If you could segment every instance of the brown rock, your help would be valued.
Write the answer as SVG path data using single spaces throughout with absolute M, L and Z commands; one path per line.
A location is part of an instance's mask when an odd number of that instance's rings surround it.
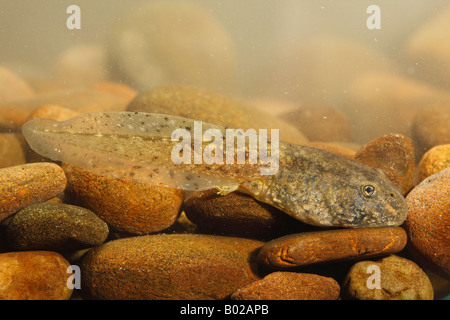
M 11 247 L 17 250 L 38 250 L 61 251 L 67 251 L 96 246 L 102 244 L 108 236 L 109 231 L 107 225 L 93 213 L 85 208 L 59 203 L 38 203 L 29 206 L 18 212 L 8 221 L 7 228 L 7 232 L 8 242 Z
M 450 103 L 444 104 L 445 103 L 425 108 L 415 115 L 413 126 L 413 139 L 416 151 L 416 158 L 420 159 L 425 152 L 435 146 L 450 143 Z
M 171 226 L 176 220 L 179 214 L 184 195 L 182 190 L 119 180 L 96 175 L 85 170 L 68 164 L 63 164 L 62 166 L 67 176 L 67 182 L 66 195 L 76 204 L 91 210 L 103 220 L 115 231 L 137 235 L 147 234 L 163 230 Z
M 432 148 L 425 153 L 419 163 L 417 167 L 416 174 L 416 185 L 428 177 L 446 168 L 450 167 L 450 144 L 446 144 L 444 145 L 439 145 Z
M 364 145 L 355 155 L 355 160 L 369 166 L 381 169 L 400 191 L 405 195 L 412 189 L 414 180 L 414 171 L 415 167 L 414 152 L 414 148 L 411 141 L 408 137 L 398 134 L 389 134 L 376 139 Z
M 328 262 L 335 262 L 364 259 L 370 257 L 386 255 L 400 251 L 405 247 L 407 237 L 405 231 L 399 227 L 382 227 L 379 228 L 342 229 L 302 233 L 285 236 L 266 243 L 260 250 L 258 254 L 258 261 L 271 269 L 287 269 L 296 267 Z
M 66 176 L 60 166 L 52 163 L 34 163 L 0 169 L 0 221 L 14 213 L 32 204 L 46 201 L 63 192 L 66 185 Z
M 33 97 L 34 91 L 29 84 L 22 79 L 12 71 L 4 67 L 0 66 L 0 104 L 9 101 L 20 99 L 25 99 Z
M 376 262 L 370 261 L 362 261 L 355 264 L 348 273 L 342 287 L 343 297 L 347 299 L 370 300 L 433 300 L 433 289 L 430 281 L 426 274 L 412 261 L 393 255 Z M 379 282 L 375 279 L 379 275 Z
M 418 263 L 422 263 L 434 271 L 446 277 L 450 277 L 450 196 L 450 168 L 447 168 L 427 178 L 418 185 L 407 195 L 406 199 L 409 209 L 407 218 L 404 224 L 405 229 L 408 235 L 408 248 L 416 258 Z
M 257 201 L 253 198 L 247 195 L 237 192 L 233 192 L 227 195 L 218 195 L 216 189 L 194 193 L 187 198 L 183 207 L 185 213 L 188 219 L 197 225 L 203 231 L 211 232 L 216 234 L 237 235 L 247 237 L 255 237 L 262 238 L 279 234 L 285 233 L 289 230 L 298 230 L 305 227 L 304 225 L 277 209 L 269 205 Z
M 26 163 L 26 160 L 24 148 L 25 143 L 23 138 L 21 134 L 7 133 L 0 133 L 0 168 L 4 168 L 18 165 Z
M 31 98 L 16 100 L 0 104 L 0 127 L 4 130 L 19 130 L 27 120 L 31 112 L 44 105 L 57 105 L 80 113 L 89 112 L 112 111 L 123 111 L 126 107 L 127 101 L 110 94 L 96 90 L 87 88 L 78 88 L 76 89 L 64 89 L 47 93 L 38 94 Z
M 326 105 L 314 105 L 310 106 L 302 106 L 296 111 L 285 113 L 280 117 L 296 127 L 307 136 L 310 141 L 321 141 L 325 142 L 332 141 L 351 141 L 351 130 L 346 116 L 341 111 L 334 107 Z
M 280 140 L 299 144 L 307 142 L 307 138 L 298 130 L 293 126 L 284 121 L 265 114 L 260 111 L 256 111 L 236 99 L 213 92 L 205 89 L 183 86 L 160 86 L 148 90 L 137 96 L 129 105 L 127 111 L 142 111 L 146 112 L 167 114 L 186 117 L 232 128 L 239 128 L 245 130 L 250 129 L 269 129 L 268 136 L 270 136 L 270 129 L 279 129 L 279 134 Z
M 229 296 L 238 289 L 260 278 L 255 273 L 255 263 L 253 254 L 263 243 L 259 241 L 240 238 L 203 235 L 184 234 L 154 235 L 128 238 L 112 241 L 91 250 L 84 255 L 80 266 L 83 273 L 81 288 L 84 292 L 83 296 L 87 298 L 102 299 L 139 299 L 162 300 L 175 299 L 179 300 L 190 299 L 223 299 Z
M 313 274 L 288 272 L 274 272 L 266 276 L 235 292 L 231 297 L 234 300 L 337 300 L 340 292 L 340 286 L 334 279 Z
M 115 67 L 118 79 L 124 79 L 132 86 L 140 90 L 145 90 L 151 87 L 162 84 L 181 84 L 205 87 L 227 91 L 235 89 L 236 84 L 237 66 L 233 43 L 227 31 L 211 13 L 200 6 L 188 1 L 153 1 L 147 5 L 136 8 L 125 14 L 111 31 L 109 39 L 108 52 Z
M 70 264 L 58 253 L 47 251 L 31 251 L 27 252 L 12 252 L 0 254 L 0 300 L 68 300 L 72 294 L 72 290 L 68 288 L 67 283 L 69 275 L 66 270 Z

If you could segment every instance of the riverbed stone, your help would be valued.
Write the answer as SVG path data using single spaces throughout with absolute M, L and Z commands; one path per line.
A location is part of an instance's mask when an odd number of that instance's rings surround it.
M 371 300 L 433 300 L 434 295 L 431 283 L 427 275 L 417 264 L 410 260 L 395 255 L 391 255 L 378 261 L 362 261 L 355 264 L 350 270 L 346 277 L 342 286 L 342 291 L 344 299 Z M 379 283 L 375 278 L 379 276 Z
M 254 258 L 254 253 L 264 242 L 242 238 L 195 234 L 157 234 L 120 239 L 108 242 L 87 252 L 83 257 L 80 265 L 82 272 L 82 285 L 83 296 L 88 299 L 102 299 L 193 300 L 225 299 L 237 290 L 259 279 Z
M 404 224 L 405 229 L 408 235 L 408 243 L 407 248 L 413 255 L 418 263 L 422 264 L 443 277 L 450 278 L 450 196 L 450 168 L 447 168 L 427 178 L 418 185 L 407 195 L 406 199 L 409 210 L 407 218 Z
M 425 153 L 419 163 L 417 167 L 415 178 L 417 184 L 419 183 L 428 177 L 440 171 L 450 167 L 450 144 L 445 144 L 443 145 L 439 145 L 432 148 Z
M 192 193 L 184 202 L 183 209 L 188 219 L 194 223 L 204 232 L 208 232 L 217 234 L 234 235 L 246 237 L 266 238 L 296 230 L 301 230 L 305 228 L 305 225 L 272 206 L 263 203 L 256 200 L 250 196 L 239 192 L 233 192 L 227 195 L 219 195 L 215 189 Z
M 46 251 L 25 251 L 23 252 L 9 252 L 0 254 L 0 300 L 68 300 L 72 294 L 72 289 L 68 288 L 67 281 L 70 275 L 66 272 L 70 264 L 65 258 L 56 252 Z
M 17 213 L 8 221 L 7 228 L 7 232 L 8 242 L 11 247 L 17 250 L 39 250 L 58 251 L 58 252 L 75 250 L 100 245 L 105 241 L 109 232 L 107 224 L 89 210 L 81 207 L 59 203 L 39 203 L 28 206 Z
M 72 203 L 89 209 L 109 225 L 113 231 L 133 235 L 139 235 L 162 231 L 172 225 L 179 215 L 184 196 L 183 190 L 120 180 L 98 175 L 69 164 L 63 163 L 62 167 L 67 175 L 67 186 L 65 194 Z
M 340 291 L 340 286 L 333 278 L 312 274 L 305 273 L 285 272 L 273 272 L 263 278 L 252 283 L 247 286 L 236 291 L 231 297 L 234 300 L 334 300 L 338 299 Z
M 404 230 L 400 227 L 382 227 L 378 228 L 343 229 L 309 232 L 293 234 L 274 239 L 266 243 L 258 252 L 258 261 L 264 266 L 269 269 L 284 270 L 317 264 L 366 259 L 366 258 L 386 255 L 400 251 L 406 246 L 407 236 Z
M 53 163 L 33 163 L 0 169 L 0 221 L 20 210 L 32 204 L 46 201 L 62 193 L 66 187 L 67 179 L 61 167 Z

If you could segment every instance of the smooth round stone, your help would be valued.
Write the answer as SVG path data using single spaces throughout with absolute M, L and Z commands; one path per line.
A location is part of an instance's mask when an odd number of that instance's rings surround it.
M 258 261 L 263 265 L 271 269 L 286 269 L 323 263 L 339 262 L 343 261 L 358 260 L 395 253 L 400 251 L 405 247 L 407 238 L 405 231 L 400 227 L 382 227 L 378 228 L 342 229 L 293 234 L 278 238 L 268 242 L 258 251 Z
M 26 251 L 24 252 L 9 252 L 0 254 L 0 300 L 67 300 L 71 297 L 72 291 L 67 285 L 67 281 L 70 274 L 66 273 L 70 263 L 59 254 L 55 252 L 45 251 Z
M 355 264 L 350 270 L 346 277 L 342 286 L 342 294 L 345 299 L 372 300 L 433 300 L 434 295 L 431 283 L 428 277 L 422 269 L 416 264 L 410 260 L 393 255 L 376 262 L 370 261 L 362 261 Z M 379 283 L 377 284 L 376 276 L 379 276 Z
M 408 235 L 408 243 L 407 248 L 414 256 L 417 262 L 423 264 L 443 277 L 450 278 L 450 196 L 450 167 L 443 170 L 427 178 L 418 185 L 407 195 L 406 199 L 408 207 L 408 215 L 404 225 L 406 231 Z
M 259 202 L 252 197 L 239 192 L 233 192 L 227 195 L 218 195 L 216 189 L 192 193 L 185 201 L 183 208 L 187 218 L 194 223 L 203 231 L 217 234 L 221 234 L 263 238 L 276 235 L 284 234 L 288 231 L 298 230 L 304 228 L 303 224 L 287 215 L 281 211 L 269 205 Z
M 382 170 L 395 186 L 405 195 L 412 189 L 414 181 L 415 160 L 413 143 L 408 137 L 398 134 L 389 134 L 371 141 L 367 143 L 358 150 L 355 155 L 355 160 L 369 166 Z
M 67 180 L 64 172 L 59 165 L 51 163 L 33 163 L 0 169 L 0 221 L 1 221 L 16 212 L 32 204 L 46 201 L 57 196 L 65 190 Z
M 339 298 L 340 288 L 339 284 L 332 278 L 312 274 L 288 272 L 273 272 L 261 279 L 254 282 L 247 286 L 236 291 L 231 297 L 234 300 L 335 300 Z
M 445 144 L 443 145 L 439 145 L 432 148 L 425 153 L 419 163 L 417 167 L 416 174 L 416 185 L 428 177 L 440 171 L 450 167 L 450 144 Z
M 40 203 L 29 206 L 15 214 L 8 222 L 7 227 L 7 234 L 9 245 L 13 248 L 19 250 L 38 250 L 61 251 L 67 251 L 96 246 L 102 244 L 108 236 L 109 231 L 106 223 L 99 218 L 91 211 L 80 207 L 59 203 Z
M 254 257 L 254 253 L 264 242 L 242 238 L 205 235 L 183 234 L 159 234 L 120 239 L 108 242 L 87 252 L 83 257 L 80 266 L 83 274 L 81 287 L 85 298 L 100 299 L 129 299 L 168 300 L 223 299 L 228 297 L 237 290 L 258 279 Z
M 160 84 L 184 84 L 211 88 L 225 91 L 234 90 L 236 86 L 237 65 L 233 43 L 227 31 L 211 12 L 189 1 L 152 1 L 146 5 L 135 8 L 125 14 L 112 29 L 108 41 L 108 51 L 110 60 L 113 64 L 116 77 L 124 80 L 141 91 Z
M 83 169 L 63 163 L 62 166 L 67 176 L 67 186 L 65 194 L 73 203 L 91 210 L 104 221 L 105 221 L 112 230 L 117 232 L 135 235 L 142 235 L 161 231 L 173 225 L 179 215 L 184 196 L 184 191 L 177 189 L 124 181 L 97 175 Z
M 140 111 L 154 113 L 159 113 L 185 117 L 219 125 L 235 129 L 254 129 L 257 133 L 259 129 L 267 129 L 268 138 L 272 135 L 269 129 L 279 129 L 279 140 L 299 144 L 309 141 L 305 135 L 292 125 L 269 114 L 266 114 L 260 110 L 256 110 L 240 100 L 229 96 L 220 94 L 214 91 L 202 88 L 174 85 L 167 85 L 152 88 L 140 93 L 127 107 L 127 111 Z

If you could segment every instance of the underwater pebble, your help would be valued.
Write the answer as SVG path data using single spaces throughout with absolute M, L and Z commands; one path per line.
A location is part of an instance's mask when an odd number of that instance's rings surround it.
M 30 98 L 34 96 L 34 90 L 30 85 L 11 70 L 0 65 L 0 104 L 9 101 L 13 100 Z
M 406 199 L 409 209 L 407 218 L 404 224 L 404 227 L 408 235 L 408 242 L 407 249 L 411 252 L 418 263 L 428 267 L 437 273 L 449 277 L 450 275 L 450 236 L 450 167 L 443 170 L 427 178 L 418 185 L 407 195 Z
M 184 195 L 182 190 L 119 180 L 96 175 L 86 170 L 64 163 L 62 165 L 67 177 L 66 196 L 75 204 L 89 209 L 106 222 L 112 230 L 129 234 L 140 235 L 161 231 L 171 226 L 176 220 L 179 214 Z
M 127 238 L 111 241 L 92 249 L 83 256 L 80 266 L 83 275 L 81 287 L 85 298 L 102 299 L 125 299 L 174 300 L 187 299 L 191 300 L 202 299 L 223 299 L 229 296 L 237 290 L 256 280 L 260 279 L 255 272 L 254 252 L 264 243 L 260 241 L 233 237 L 205 235 L 181 234 L 159 234 Z
M 284 272 L 273 272 L 261 279 L 256 281 L 232 294 L 231 299 L 236 300 L 336 300 L 339 298 L 340 288 L 339 284 L 332 278 L 306 273 Z
M 405 247 L 407 238 L 405 231 L 400 227 L 382 227 L 378 228 L 342 229 L 293 234 L 272 240 L 266 243 L 258 252 L 258 261 L 263 265 L 271 269 L 284 269 L 321 263 L 325 263 L 364 259 L 370 257 L 386 255 L 400 251 Z
M 7 130 L 20 130 L 21 126 L 27 121 L 31 112 L 44 105 L 57 105 L 80 113 L 89 112 L 112 111 L 123 111 L 126 107 L 128 101 L 111 94 L 88 88 L 71 88 L 67 89 L 63 89 L 46 93 L 37 94 L 31 98 L 16 100 L 10 102 L 0 103 L 0 129 Z
M 348 120 L 344 113 L 334 107 L 327 105 L 313 105 L 311 106 L 301 106 L 295 111 L 286 113 L 281 116 L 281 118 L 295 126 L 305 134 L 310 141 L 320 141 L 324 142 L 335 141 L 351 141 L 351 131 Z
M 408 137 L 398 134 L 388 134 L 371 141 L 362 146 L 355 155 L 355 160 L 369 166 L 381 169 L 400 191 L 405 195 L 412 189 L 414 181 L 415 160 L 413 143 Z
M 233 192 L 227 195 L 218 195 L 216 190 L 208 190 L 191 194 L 185 201 L 183 208 L 187 218 L 194 223 L 203 231 L 211 232 L 216 234 L 237 235 L 247 237 L 266 237 L 283 234 L 289 231 L 299 230 L 304 228 L 304 224 L 292 218 L 286 214 L 270 205 L 259 202 L 250 196 L 239 192 Z
M 450 167 L 450 144 L 446 144 L 444 145 L 439 145 L 432 148 L 425 153 L 419 163 L 417 167 L 416 174 L 416 185 L 428 177 L 446 168 Z
M 425 108 L 415 115 L 413 127 L 413 139 L 416 151 L 416 158 L 420 160 L 424 153 L 435 146 L 450 143 L 450 98 L 448 104 L 441 104 Z
M 38 250 L 61 251 L 77 250 L 102 244 L 108 236 L 109 231 L 107 225 L 92 212 L 84 208 L 60 203 L 38 203 L 27 207 L 13 215 L 7 224 L 7 236 L 9 245 L 16 250 Z
M 4 168 L 18 165 L 26 163 L 26 158 L 24 149 L 25 142 L 21 134 L 7 133 L 0 133 L 0 168 Z
M 279 134 L 280 140 L 288 142 L 300 144 L 308 141 L 305 135 L 287 122 L 257 110 L 256 111 L 239 100 L 202 88 L 171 85 L 173 86 L 159 86 L 140 93 L 127 107 L 127 111 L 141 111 L 153 113 L 160 113 L 191 118 L 236 129 L 241 129 L 245 130 L 250 129 L 279 129 Z M 270 130 L 268 130 L 268 135 L 270 138 Z
M 1 221 L 16 212 L 32 204 L 46 201 L 56 196 L 64 191 L 67 181 L 63 170 L 58 165 L 51 163 L 33 163 L 0 169 L 0 221 Z
M 72 294 L 72 290 L 67 287 L 67 280 L 70 275 L 67 273 L 67 269 L 70 264 L 65 258 L 56 252 L 46 251 L 26 251 L 24 252 L 9 252 L 0 254 L 0 300 L 68 300 Z
M 342 286 L 342 294 L 345 299 L 372 300 L 433 300 L 433 289 L 430 281 L 428 277 L 417 264 L 410 260 L 393 255 L 376 262 L 370 261 L 362 261 L 355 264 L 350 270 L 346 277 Z M 374 279 L 376 271 L 373 270 L 378 266 L 380 278 L 379 288 L 371 287 L 377 285 Z
M 130 85 L 140 90 L 144 90 L 157 85 L 174 83 L 205 87 L 226 91 L 234 90 L 236 86 L 237 64 L 233 43 L 226 28 L 214 16 L 211 12 L 189 1 L 153 1 L 148 4 L 134 9 L 124 14 L 112 29 L 108 41 L 108 53 L 115 68 L 115 77 L 126 80 Z

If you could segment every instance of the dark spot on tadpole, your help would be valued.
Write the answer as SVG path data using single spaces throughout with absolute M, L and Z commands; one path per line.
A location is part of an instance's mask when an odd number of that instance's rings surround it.
M 135 112 L 135 115 L 138 115 L 138 112 Z
M 184 178 L 189 181 L 192 179 L 192 178 L 193 177 L 189 175 Z
M 152 171 L 157 174 L 159 173 L 159 169 L 157 168 L 156 168 Z
M 173 171 L 169 171 L 169 174 L 172 179 L 174 176 L 174 172 Z
M 136 170 L 138 170 L 142 168 L 142 166 L 133 166 L 132 168 Z
M 164 117 L 164 120 L 166 121 L 170 120 L 166 117 Z
M 188 131 L 191 131 L 191 127 L 188 126 L 184 128 Z

